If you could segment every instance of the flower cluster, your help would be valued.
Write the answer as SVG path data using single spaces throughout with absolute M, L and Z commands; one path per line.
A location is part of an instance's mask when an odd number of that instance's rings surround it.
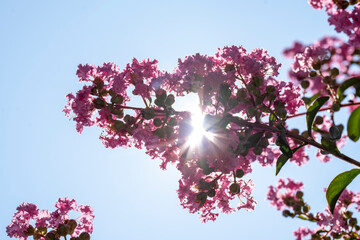
M 97 125 L 103 129 L 103 133 L 100 137 L 106 147 L 125 147 L 134 146 L 138 148 L 145 147 L 146 153 L 152 157 L 162 159 L 161 168 L 165 169 L 168 163 L 174 163 L 182 174 L 178 192 L 181 204 L 191 212 L 201 212 L 201 221 L 214 220 L 218 214 L 212 210 L 218 209 L 225 213 L 240 209 L 253 210 L 256 202 L 250 194 L 253 187 L 251 180 L 246 181 L 238 178 L 236 172 L 240 171 L 245 175 L 251 172 L 251 163 L 258 161 L 263 166 L 271 165 L 282 152 L 272 145 L 278 136 L 272 133 L 262 124 L 265 118 L 271 116 L 271 126 L 275 125 L 285 131 L 284 121 L 288 114 L 295 114 L 298 108 L 303 105 L 299 87 L 276 79 L 280 65 L 262 49 L 256 49 L 249 53 L 243 47 L 232 46 L 219 49 L 214 56 L 196 54 L 179 61 L 178 67 L 171 73 L 159 71 L 155 60 L 135 60 L 122 71 L 114 64 L 108 63 L 98 67 L 88 64 L 79 66 L 77 73 L 80 82 L 88 83 L 75 95 L 71 94 L 67 95 L 68 103 L 64 110 L 67 117 L 74 113 L 73 119 L 77 125 L 77 129 L 80 134 L 84 126 Z M 197 130 L 191 125 L 195 117 L 189 112 L 179 112 L 174 109 L 175 96 L 184 96 L 190 93 L 196 93 L 199 98 L 200 115 L 203 119 L 202 139 L 197 143 L 191 142 L 192 135 Z M 128 106 L 131 99 L 128 95 L 130 91 L 142 99 L 145 107 Z M 236 207 L 231 207 L 230 202 L 236 195 L 244 200 Z M 282 136 L 282 142 L 287 144 L 287 138 Z M 133 114 L 128 114 L 131 109 Z
M 359 1 L 357 0 L 309 0 L 310 5 L 315 9 L 320 9 L 325 8 L 326 11 L 329 17 L 328 20 L 329 24 L 335 26 L 335 30 L 340 33 L 345 33 L 349 38 L 349 42 L 353 45 L 360 45 L 360 20 L 359 16 L 360 12 L 360 8 Z
M 310 236 L 310 239 L 331 239 L 331 237 L 335 239 L 358 239 L 360 227 L 357 222 L 357 219 L 352 215 L 355 213 L 349 210 L 354 207 L 355 211 L 360 211 L 360 193 L 354 193 L 348 190 L 345 190 L 340 197 L 332 215 L 327 207 L 323 212 L 314 214 L 310 212 L 310 206 L 303 199 L 304 195 L 302 191 L 304 185 L 300 182 L 295 182 L 290 179 L 280 179 L 276 187 L 270 185 L 267 197 L 271 205 L 277 208 L 277 210 L 283 210 L 283 216 L 286 217 L 297 218 L 316 223 L 317 227 L 312 230 L 306 227 L 301 227 L 293 233 L 295 234 L 297 240 L 305 239 L 305 237 Z
M 255 49 L 249 52 L 241 46 L 229 46 L 219 49 L 213 56 L 197 54 L 180 59 L 173 72 L 160 71 L 157 66 L 157 60 L 140 60 L 134 59 L 122 70 L 113 63 L 105 63 L 101 66 L 87 64 L 78 66 L 77 77 L 85 86 L 75 94 L 67 94 L 68 103 L 63 111 L 75 121 L 77 130 L 80 134 L 84 127 L 96 125 L 103 130 L 100 138 L 107 148 L 130 147 L 143 148 L 151 158 L 161 159 L 160 167 L 165 170 L 168 163 L 175 164 L 181 175 L 178 192 L 181 205 L 192 213 L 198 212 L 202 221 L 215 220 L 219 212 L 228 213 L 240 209 L 253 210 L 256 202 L 251 195 L 253 184 L 251 180 L 243 180 L 252 170 L 252 163 L 257 162 L 263 166 L 270 166 L 278 158 L 277 173 L 288 159 L 300 166 L 306 163 L 309 158 L 303 147 L 312 145 L 319 149 L 318 156 L 323 162 L 329 161 L 328 153 L 348 161 L 354 160 L 338 152 L 345 139 L 342 133 L 344 126 L 335 124 L 334 113 L 342 107 L 341 102 L 347 97 L 342 93 L 338 94 L 338 90 L 346 78 L 353 76 L 359 72 L 360 49 L 356 43 L 357 24 L 356 13 L 359 5 L 355 5 L 351 13 L 351 31 L 341 29 L 350 36 L 350 44 L 333 37 L 326 37 L 312 45 L 306 46 L 298 42 L 284 52 L 285 56 L 294 57 L 290 77 L 299 81 L 304 91 L 296 83 L 277 80 L 280 64 L 263 49 Z M 289 130 L 286 122 L 287 118 L 302 115 L 297 113 L 300 106 L 309 107 L 313 101 L 319 106 L 319 99 L 325 102 L 331 113 L 329 120 L 316 115 L 320 107 L 308 115 L 308 130 L 300 134 L 298 129 Z M 316 8 L 326 7 L 329 14 L 345 16 L 349 11 L 342 2 L 346 1 L 313 0 L 309 2 Z M 187 111 L 177 111 L 174 105 L 176 98 L 196 93 L 198 97 L 198 114 Z M 140 103 L 130 98 L 131 94 L 145 104 L 141 106 L 132 106 Z M 237 196 L 241 201 L 236 207 L 230 204 Z M 353 83 L 345 87 L 354 86 L 359 97 L 359 88 Z M 358 138 L 356 133 L 348 136 L 353 140 Z M 311 90 L 313 97 L 303 97 Z M 201 119 L 199 124 L 193 124 L 197 118 Z M 354 0 L 347 5 L 353 5 Z M 319 138 L 321 143 L 316 142 Z
M 45 240 L 57 240 L 64 236 L 65 240 L 67 235 L 71 235 L 71 240 L 90 240 L 90 235 L 93 231 L 93 218 L 94 220 L 93 210 L 90 206 L 84 205 L 78 205 L 74 199 L 71 200 L 67 198 L 59 198 L 55 205 L 56 211 L 50 212 L 47 210 L 39 210 L 35 204 L 29 203 L 23 203 L 17 207 L 17 211 L 14 215 L 14 217 L 9 225 L 7 226 L 6 231 L 9 237 L 26 240 L 29 236 L 33 236 L 34 239 Z M 79 217 L 75 219 L 70 219 L 69 212 L 74 211 L 81 213 Z
M 317 94 L 324 95 L 328 95 L 332 97 L 334 101 L 340 101 L 336 95 L 336 92 L 340 84 L 347 78 L 359 75 L 359 64 L 360 48 L 345 42 L 338 38 L 334 37 L 325 37 L 311 45 L 304 45 L 298 42 L 294 42 L 293 46 L 284 50 L 284 55 L 290 58 L 294 58 L 294 63 L 292 64 L 292 68 L 289 72 L 289 77 L 293 80 L 300 83 L 305 92 L 309 92 L 313 95 Z M 310 99 L 305 99 L 306 103 Z

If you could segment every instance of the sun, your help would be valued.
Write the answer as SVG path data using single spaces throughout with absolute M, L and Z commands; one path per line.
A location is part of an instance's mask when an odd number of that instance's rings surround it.
M 195 108 L 191 113 L 191 120 L 192 118 L 191 125 L 193 129 L 193 130 L 186 143 L 190 146 L 196 146 L 200 144 L 203 139 L 203 138 L 207 138 L 208 140 L 212 141 L 214 137 L 213 133 L 209 132 L 204 129 L 204 116 L 202 112 L 199 108 Z

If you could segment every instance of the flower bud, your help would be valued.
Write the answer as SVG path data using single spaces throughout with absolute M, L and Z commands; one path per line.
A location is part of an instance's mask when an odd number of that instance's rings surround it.
M 331 107 L 332 110 L 336 112 L 340 110 L 341 106 L 339 102 L 333 102 L 332 106 Z
M 331 72 L 331 76 L 334 77 L 338 76 L 339 74 L 339 69 L 337 68 L 332 68 L 330 74 Z
M 287 198 L 283 198 L 285 199 L 283 200 L 285 205 L 290 206 L 294 206 L 294 205 L 296 202 L 293 197 L 285 197 Z
M 34 234 L 35 232 L 35 228 L 31 225 L 30 224 L 26 231 L 24 231 L 24 233 L 26 236 L 30 236 Z
M 357 219 L 355 218 L 350 218 L 349 223 L 350 226 L 353 227 L 357 225 Z
M 60 236 L 66 236 L 69 232 L 69 228 L 68 226 L 64 224 L 60 224 L 58 227 L 57 232 Z
M 171 95 L 168 95 L 165 101 L 165 105 L 167 106 L 171 106 L 175 101 L 175 98 L 173 94 L 169 94 Z
M 236 172 L 236 174 L 235 174 L 237 178 L 242 178 L 244 175 L 244 171 L 241 169 L 237 169 Z
M 112 125 L 114 129 L 117 129 L 115 130 L 120 131 L 124 129 L 125 127 L 125 125 L 122 121 L 116 120 L 112 123 L 114 124 Z
M 207 198 L 207 193 L 203 192 L 199 192 L 201 193 L 198 193 L 196 197 L 195 202 L 199 202 L 203 204 L 203 202 L 204 204 Z
M 149 120 L 154 118 L 155 117 L 155 113 L 154 109 L 148 108 L 142 110 L 142 116 L 145 118 L 143 119 Z
M 54 231 L 50 231 L 52 232 L 47 233 L 45 237 L 45 240 L 56 240 L 57 238 L 57 237 Z
M 262 78 L 257 76 L 258 77 L 253 77 L 252 82 L 253 80 L 253 82 L 256 87 L 260 87 L 262 85 L 263 81 L 263 79 Z
M 346 210 L 345 215 L 347 218 L 351 218 L 353 214 L 353 212 L 349 211 L 347 211 Z
M 345 10 L 349 5 L 349 2 L 348 2 L 344 0 L 339 0 L 341 1 L 337 1 L 337 4 L 338 8 Z
M 302 207 L 300 206 L 302 205 L 296 204 L 293 206 L 294 211 L 298 213 L 301 212 Z
M 310 210 L 310 206 L 309 205 L 305 205 L 304 207 L 303 205 L 303 211 L 304 213 L 308 213 Z
M 300 200 L 301 198 L 302 200 L 303 195 L 304 195 L 302 191 L 297 191 L 296 194 L 296 198 Z
M 310 84 L 309 81 L 305 80 L 304 80 L 302 81 L 301 82 L 301 86 L 303 89 L 307 89 L 308 88 Z
M 303 131 L 301 134 L 302 137 L 307 138 L 309 137 L 308 131 Z
M 314 121 L 315 126 L 316 125 L 319 125 L 323 123 L 323 117 L 319 116 L 317 116 Z
M 332 237 L 335 239 L 340 239 L 342 236 L 340 233 L 332 232 Z
M 310 71 L 309 75 L 311 76 L 309 77 L 316 77 L 317 76 L 317 72 L 315 71 Z
M 47 227 L 38 227 L 36 233 L 43 235 L 45 235 L 47 232 Z
M 238 194 L 240 191 L 240 185 L 236 183 L 232 183 L 229 188 L 231 193 L 236 194 Z
M 269 93 L 273 93 L 275 91 L 275 87 L 272 85 L 268 85 L 266 88 L 266 92 Z
M 77 222 L 73 219 L 72 219 L 70 220 L 69 220 L 67 224 L 70 230 L 69 233 L 72 234 L 77 226 Z
M 101 90 L 102 89 L 104 85 L 104 81 L 100 78 L 99 77 L 95 77 L 95 80 L 94 78 L 93 82 L 96 86 L 97 88 Z
M 213 197 L 217 194 L 216 193 L 215 189 L 210 189 L 207 193 L 207 194 L 209 197 Z
M 334 125 L 330 127 L 329 132 L 329 133 L 331 140 L 339 140 L 341 137 L 341 133 L 337 126 Z
M 290 132 L 296 135 L 299 135 L 300 131 L 299 133 L 299 129 L 292 129 Z
M 267 99 L 270 101 L 274 101 L 276 98 L 277 97 L 276 94 L 272 93 L 270 93 L 267 95 Z
M 162 124 L 162 123 L 161 119 L 157 118 L 156 117 L 153 121 L 153 124 L 157 127 L 161 126 Z
M 312 67 L 316 70 L 320 70 L 321 66 L 321 65 L 320 61 L 314 61 L 312 65 Z
M 104 108 L 106 105 L 105 101 L 99 98 L 93 100 L 93 104 L 95 108 L 100 109 Z
M 330 84 L 332 82 L 332 78 L 329 76 L 327 76 L 323 78 L 322 81 L 324 84 Z
M 232 64 L 226 64 L 224 70 L 225 72 L 229 72 L 235 70 L 235 66 Z
M 119 95 L 118 95 L 116 96 L 115 96 L 111 98 L 111 102 L 117 104 L 122 104 L 124 100 L 123 96 Z
M 282 213 L 283 216 L 285 217 L 289 217 L 291 214 L 289 210 L 284 210 Z
M 90 236 L 89 233 L 85 232 L 83 232 L 79 235 L 79 239 L 82 240 L 90 240 Z
M 177 124 L 177 120 L 174 118 L 170 118 L 168 122 L 168 125 L 172 126 L 176 126 Z
M 287 113 L 287 111 L 283 108 L 278 108 L 275 110 L 279 118 L 284 119 L 286 117 Z

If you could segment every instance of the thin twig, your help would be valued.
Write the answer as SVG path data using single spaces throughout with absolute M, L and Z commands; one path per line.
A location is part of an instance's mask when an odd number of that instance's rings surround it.
M 347 107 L 356 105 L 360 105 L 360 102 L 352 102 L 354 103 L 341 104 L 340 107 Z M 300 113 L 292 115 L 287 117 L 287 119 L 296 117 L 304 115 L 306 115 L 306 112 L 302 112 L 304 113 Z M 321 108 L 318 112 L 329 110 L 331 109 L 331 105 L 330 107 Z

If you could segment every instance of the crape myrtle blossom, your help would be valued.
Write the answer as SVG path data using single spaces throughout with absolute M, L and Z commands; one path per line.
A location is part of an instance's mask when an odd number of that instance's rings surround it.
M 336 239 L 340 238 L 342 235 L 346 240 L 350 237 L 356 237 L 350 239 L 358 239 L 358 235 L 360 228 L 357 224 L 356 217 L 355 219 L 353 213 L 350 209 L 360 210 L 360 193 L 355 193 L 348 190 L 344 190 L 339 199 L 333 214 L 330 213 L 329 208 L 327 208 L 322 212 L 314 214 L 310 212 L 310 207 L 307 202 L 304 201 L 302 189 L 303 189 L 303 183 L 294 181 L 288 178 L 288 180 L 280 179 L 275 187 L 270 185 L 266 200 L 269 200 L 271 205 L 279 210 L 283 210 L 283 216 L 292 218 L 296 217 L 305 220 L 316 223 L 317 227 L 312 230 L 306 227 L 301 227 L 293 233 L 297 240 L 306 239 L 328 239 L 330 236 Z
M 322 95 L 329 95 L 336 100 L 335 92 L 341 82 L 350 77 L 359 75 L 358 57 L 360 52 L 358 47 L 345 42 L 338 38 L 326 36 L 311 45 L 305 45 L 299 42 L 295 42 L 292 47 L 285 49 L 283 53 L 285 57 L 294 58 L 292 68 L 289 72 L 289 77 L 299 83 L 300 83 L 304 90 L 313 95 L 319 93 Z
M 67 196 L 66 198 L 59 198 L 55 205 L 56 211 L 50 212 L 47 210 L 39 210 L 35 204 L 29 203 L 23 203 L 18 207 L 13 219 L 6 229 L 6 231 L 9 237 L 26 240 L 30 235 L 35 239 L 45 240 L 50 239 L 60 239 L 61 236 L 71 235 L 71 240 L 82 239 L 91 239 L 89 234 L 93 232 L 93 218 L 94 220 L 93 210 L 90 206 L 84 205 L 77 206 L 75 199 L 70 200 Z M 82 215 L 76 219 L 70 219 L 69 214 L 72 211 L 78 212 Z
M 80 65 L 77 73 L 80 82 L 85 82 L 85 86 L 76 95 L 68 94 L 68 104 L 64 110 L 66 116 L 72 116 L 80 133 L 83 127 L 96 125 L 104 130 L 100 137 L 106 147 L 130 147 L 145 148 L 146 153 L 152 158 L 161 159 L 160 168 L 165 169 L 168 163 L 175 164 L 181 174 L 178 193 L 182 206 L 192 213 L 199 212 L 201 221 L 215 220 L 219 212 L 228 213 L 241 209 L 253 210 L 256 202 L 251 195 L 253 184 L 251 180 L 240 179 L 252 171 L 251 164 L 257 162 L 264 166 L 271 166 L 281 153 L 274 143 L 278 136 L 266 130 L 253 129 L 245 125 L 238 124 L 240 120 L 255 124 L 261 124 L 263 120 L 268 121 L 269 113 L 275 117 L 275 123 L 280 126 L 288 114 L 296 114 L 298 108 L 304 104 L 301 98 L 300 88 L 293 84 L 276 79 L 280 66 L 264 49 L 256 49 L 248 53 L 241 45 L 221 48 L 212 56 L 197 54 L 180 59 L 177 66 L 172 73 L 161 71 L 157 68 L 157 61 L 135 59 L 122 70 L 113 63 L 106 63 L 102 66 Z M 202 137 L 197 143 L 191 142 L 192 134 L 196 130 L 192 124 L 195 118 L 190 112 L 179 112 L 174 109 L 175 96 L 180 97 L 195 92 L 199 98 L 200 115 L 204 118 Z M 130 107 L 129 91 L 143 99 L 144 107 Z M 232 206 L 230 202 L 237 197 L 242 199 L 238 206 Z M 291 143 L 295 147 L 299 143 Z M 127 113 L 132 110 L 133 114 Z
M 324 8 L 328 15 L 329 16 L 328 21 L 330 25 L 334 25 L 337 32 L 341 33 L 345 33 L 349 38 L 349 42 L 353 45 L 360 45 L 360 21 L 359 17 L 360 11 L 360 4 L 356 1 L 344 1 L 322 0 L 309 0 L 310 5 L 315 9 L 320 9 Z

